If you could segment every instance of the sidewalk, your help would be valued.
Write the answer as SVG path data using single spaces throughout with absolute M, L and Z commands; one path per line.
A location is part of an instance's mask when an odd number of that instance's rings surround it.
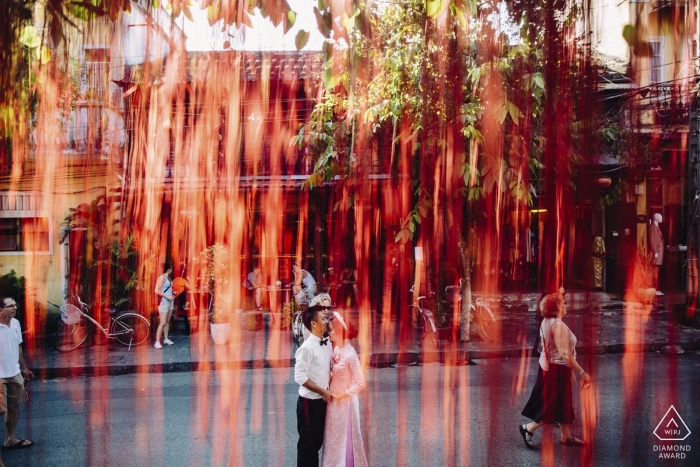
M 223 346 L 215 346 L 207 328 L 188 336 L 183 333 L 183 322 L 178 322 L 170 337 L 175 343 L 160 350 L 154 349 L 151 343 L 129 349 L 115 343 L 99 346 L 93 345 L 65 353 L 58 353 L 51 347 L 33 349 L 27 363 L 38 379 L 86 375 L 113 375 L 133 373 L 181 372 L 230 368 L 292 367 L 294 363 L 294 349 L 290 330 L 279 330 L 270 324 L 270 313 L 264 313 L 264 329 L 257 331 L 246 331 L 244 314 L 234 315 L 229 342 Z M 638 352 L 676 352 L 700 350 L 700 330 L 673 323 L 672 306 L 685 302 L 685 295 L 668 295 L 660 298 L 660 307 L 646 314 L 636 306 L 625 307 L 625 303 L 604 293 L 590 294 L 588 303 L 584 294 L 568 292 L 569 315 L 564 319 L 578 338 L 577 353 L 619 353 L 628 350 Z M 497 319 L 495 342 L 483 342 L 474 334 L 471 342 L 463 343 L 441 340 L 436 350 L 429 342 L 420 343 L 417 332 L 412 332 L 407 340 L 400 343 L 394 334 L 398 323 L 377 321 L 371 328 L 368 347 L 370 366 L 383 367 L 398 364 L 418 364 L 428 362 L 440 362 L 446 364 L 469 364 L 476 359 L 527 356 L 533 345 L 536 330 L 535 311 L 537 296 L 533 294 L 504 294 L 490 304 Z M 342 310 L 355 323 L 359 322 L 358 310 Z M 353 343 L 364 360 L 366 352 L 358 343 Z

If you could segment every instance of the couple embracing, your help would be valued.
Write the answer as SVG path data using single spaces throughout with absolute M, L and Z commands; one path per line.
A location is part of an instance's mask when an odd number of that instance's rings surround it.
M 294 375 L 296 383 L 300 385 L 296 409 L 299 438 L 297 445 L 297 467 L 317 467 L 319 463 L 319 450 L 323 447 L 322 466 L 365 467 L 367 462 L 361 435 L 358 394 L 364 388 L 365 384 L 357 353 L 348 341 L 357 336 L 357 330 L 349 320 L 323 306 L 318 305 L 309 307 L 304 313 L 303 322 L 311 334 L 297 351 Z

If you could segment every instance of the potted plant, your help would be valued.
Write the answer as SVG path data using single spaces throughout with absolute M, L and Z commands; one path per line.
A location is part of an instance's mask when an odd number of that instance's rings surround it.
M 279 322 L 277 316 L 275 316 L 275 321 L 280 329 L 289 329 L 293 322 L 295 316 L 298 311 L 302 308 L 298 306 L 294 300 L 292 300 L 283 304 L 282 311 L 279 315 Z
M 219 300 L 219 302 L 213 305 L 210 312 L 210 329 L 213 341 L 217 345 L 225 345 L 228 341 L 230 333 L 230 302 L 226 305 L 223 300 Z
M 637 254 L 634 281 L 636 296 L 639 302 L 645 305 L 652 304 L 656 296 L 656 290 L 654 287 L 654 276 L 657 268 L 654 257 L 652 253 L 643 248 L 639 250 Z
M 228 282 L 228 251 L 224 245 L 215 244 L 208 247 L 200 253 L 200 260 L 204 261 L 205 279 L 205 283 L 210 294 L 209 301 L 210 330 L 215 344 L 218 345 L 223 345 L 227 343 L 230 333 L 230 318 L 232 303 L 231 296 L 225 293 Z

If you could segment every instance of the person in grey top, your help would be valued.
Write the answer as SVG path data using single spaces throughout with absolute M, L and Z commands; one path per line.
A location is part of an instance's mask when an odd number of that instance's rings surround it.
M 160 340 L 162 334 L 164 338 L 163 343 L 170 346 L 174 343 L 168 338 L 169 322 L 171 318 L 174 307 L 174 299 L 176 295 L 172 288 L 172 280 L 171 276 L 173 271 L 172 266 L 168 263 L 164 263 L 163 274 L 157 279 L 154 291 L 155 294 L 161 297 L 158 308 L 160 321 L 156 334 L 156 341 L 154 345 L 155 349 L 163 349 Z

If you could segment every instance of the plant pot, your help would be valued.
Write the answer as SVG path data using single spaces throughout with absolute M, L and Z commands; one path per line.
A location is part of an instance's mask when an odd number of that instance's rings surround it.
M 246 330 L 253 331 L 262 330 L 263 326 L 262 312 L 247 312 L 245 315 L 245 326 Z
M 225 345 L 228 341 L 230 333 L 230 323 L 210 323 L 210 327 L 211 333 L 213 340 L 216 345 Z
M 636 290 L 636 294 L 639 301 L 644 304 L 648 304 L 653 303 L 656 297 L 656 289 L 652 287 L 648 288 L 639 288 Z
M 289 323 L 287 319 L 285 323 L 285 316 L 283 313 L 271 312 L 272 322 L 272 326 L 277 329 L 288 329 L 289 327 Z

